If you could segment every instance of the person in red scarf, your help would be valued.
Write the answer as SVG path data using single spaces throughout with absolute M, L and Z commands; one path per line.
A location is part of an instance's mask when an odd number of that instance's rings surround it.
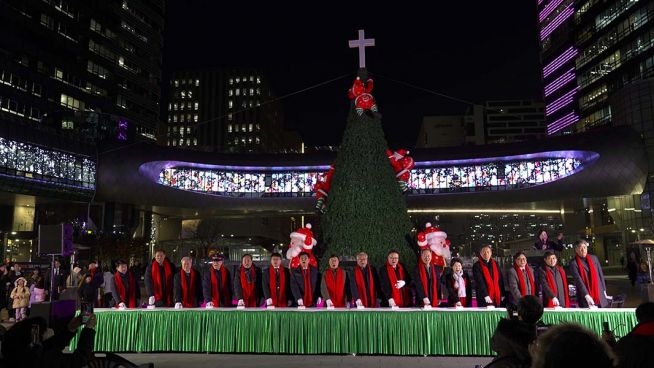
M 619 340 L 615 346 L 614 351 L 619 359 L 619 363 L 618 367 L 623 368 L 654 367 L 654 351 L 651 349 L 654 345 L 654 303 L 650 302 L 646 302 L 638 306 L 635 312 L 638 323 L 631 331 L 631 332 Z
M 261 303 L 262 289 L 261 284 L 262 274 L 260 269 L 254 265 L 251 254 L 243 254 L 241 265 L 234 276 L 233 283 L 234 296 L 238 301 L 237 308 L 247 308 L 258 307 Z
M 380 268 L 379 272 L 381 289 L 384 295 L 384 305 L 392 308 L 411 307 L 411 302 L 408 287 L 405 286 L 410 283 L 410 277 L 406 269 L 399 261 L 399 253 L 392 249 L 388 254 L 386 264 Z
M 550 308 L 561 307 L 566 308 L 570 308 L 567 279 L 565 271 L 560 265 L 557 265 L 557 257 L 555 253 L 548 251 L 543 254 L 544 263 L 543 267 L 539 268 L 538 273 L 538 278 L 540 281 L 542 292 L 543 302 L 543 306 Z
M 176 309 L 185 308 L 198 308 L 202 300 L 202 295 L 201 276 L 198 271 L 192 268 L 190 257 L 183 257 L 181 260 L 181 270 L 174 275 L 174 300 Z
M 155 251 L 155 256 L 147 267 L 144 277 L 145 283 L 146 295 L 149 296 L 148 304 L 158 307 L 173 307 L 173 277 L 176 271 L 174 266 L 166 256 L 165 252 L 160 249 Z
M 376 269 L 368 264 L 368 255 L 364 252 L 360 252 L 356 257 L 357 263 L 352 272 L 351 280 L 355 283 L 352 286 L 352 292 L 356 307 L 359 309 L 370 308 L 376 308 L 379 304 L 379 279 Z
M 114 284 L 112 291 L 115 302 L 118 309 L 133 308 L 137 308 L 139 304 L 140 294 L 140 288 L 138 284 L 138 281 L 134 276 L 132 272 L 128 270 L 127 262 L 123 260 L 119 260 L 116 264 L 116 271 L 113 278 Z
M 533 269 L 527 264 L 527 258 L 524 252 L 519 251 L 514 256 L 514 264 L 512 268 L 508 270 L 508 275 L 509 289 L 512 303 L 517 306 L 518 303 L 521 298 L 527 295 L 536 295 L 537 293 Z
M 496 262 L 492 258 L 492 250 L 490 245 L 486 244 L 481 247 L 480 252 L 479 260 L 473 264 L 473 275 L 475 283 L 477 307 L 482 307 L 493 306 L 498 307 L 502 304 L 504 297 L 504 284 L 501 270 Z
M 451 272 L 445 272 L 445 285 L 448 291 L 448 307 L 472 307 L 472 285 L 469 274 L 463 269 L 463 265 L 461 259 L 457 258 L 453 258 L 451 261 Z
M 318 269 L 310 264 L 310 255 L 305 252 L 301 252 L 299 255 L 300 266 L 291 270 L 291 288 L 294 300 L 297 302 L 298 308 L 303 309 L 307 307 L 315 307 L 319 302 L 320 294 Z
M 219 254 L 214 254 L 211 258 L 212 264 L 208 271 L 204 273 L 203 282 L 203 292 L 204 300 L 207 308 L 230 307 L 232 306 L 232 300 L 231 298 L 232 292 L 231 288 L 232 282 L 229 270 L 223 265 L 224 261 L 224 256 Z
M 273 253 L 271 256 L 271 265 L 262 272 L 262 288 L 267 308 L 272 309 L 280 307 L 287 307 L 291 305 L 292 301 L 290 287 L 290 275 L 287 268 L 282 267 L 282 257 L 280 253 Z
M 588 242 L 582 239 L 574 242 L 575 257 L 569 263 L 569 271 L 573 277 L 576 288 L 577 303 L 581 308 L 596 307 L 606 307 L 609 305 L 606 292 L 605 281 L 601 265 L 597 257 L 588 253 Z
M 416 300 L 418 305 L 426 309 L 431 309 L 431 307 L 438 307 L 439 303 L 439 295 L 440 271 L 435 264 L 432 264 L 432 250 L 426 248 L 421 250 L 420 255 L 421 257 L 414 274 L 416 293 Z
M 329 268 L 322 274 L 321 293 L 325 300 L 328 309 L 337 308 L 345 308 L 348 301 L 359 299 L 358 295 L 353 295 L 356 291 L 356 287 L 352 287 L 350 278 L 346 271 L 339 267 L 340 260 L 338 256 L 332 254 L 328 260 L 329 264 Z

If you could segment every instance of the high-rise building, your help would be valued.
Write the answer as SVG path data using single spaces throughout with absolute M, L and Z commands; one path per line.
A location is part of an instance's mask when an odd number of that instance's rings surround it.
M 540 138 L 546 136 L 546 132 L 543 111 L 545 105 L 541 102 L 530 100 L 499 100 L 495 101 L 488 101 L 483 105 L 472 105 L 464 115 L 424 116 L 415 148 L 446 147 L 452 147 L 471 144 L 476 145 L 498 143 L 506 143 Z
M 654 31 L 652 20 L 654 16 L 654 2 L 629 0 L 603 1 L 595 0 L 539 0 L 539 12 L 541 51 L 548 134 L 580 132 L 597 127 L 615 125 L 611 96 L 622 88 L 637 81 L 652 77 L 654 73 Z
M 160 79 L 164 4 L 163 0 L 132 1 L 125 0 L 90 1 L 82 0 L 8 0 L 0 2 L 0 31 L 4 36 L 0 40 L 0 119 L 13 123 L 66 131 L 87 130 L 90 123 L 112 121 L 117 125 L 136 127 L 138 133 L 153 140 L 159 119 Z M 106 115 L 119 116 L 115 119 L 97 118 Z M 99 131 L 107 127 L 96 127 Z
M 269 85 L 258 69 L 206 69 L 181 71 L 174 73 L 170 80 L 171 85 L 166 129 L 165 146 L 181 147 L 216 152 L 273 152 L 281 148 L 283 139 L 282 133 L 283 121 L 280 105 L 274 98 Z

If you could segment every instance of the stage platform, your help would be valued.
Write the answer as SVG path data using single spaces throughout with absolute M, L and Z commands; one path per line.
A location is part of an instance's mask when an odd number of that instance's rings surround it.
M 299 310 L 294 308 L 269 310 L 261 309 L 184 309 L 180 310 L 160 308 L 155 310 L 140 309 L 136 310 L 95 309 L 97 319 L 95 349 L 99 352 L 192 352 L 270 354 L 333 354 L 487 356 L 494 355 L 490 348 L 490 338 L 499 319 L 507 315 L 505 308 L 485 309 L 477 308 L 455 309 L 436 308 L 431 310 L 411 309 L 392 310 L 388 309 L 340 310 L 313 309 Z M 602 322 L 607 322 L 618 337 L 625 335 L 636 325 L 635 310 L 628 308 L 614 309 L 546 309 L 543 320 L 547 325 L 575 321 L 601 334 Z M 74 338 L 71 348 L 77 343 Z

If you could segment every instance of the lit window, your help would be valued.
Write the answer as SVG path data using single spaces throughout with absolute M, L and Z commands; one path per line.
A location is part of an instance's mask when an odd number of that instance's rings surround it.
M 179 87 L 179 81 L 178 80 L 174 80 L 174 85 L 175 87 Z
M 173 122 L 178 122 L 178 116 L 177 115 L 173 115 Z
M 256 78 L 256 83 L 259 84 L 261 83 L 261 79 L 258 75 Z
M 228 126 L 228 133 L 231 133 L 233 131 L 233 127 L 230 123 Z
M 255 89 L 251 88 L 249 89 L 249 93 L 251 96 L 254 95 L 254 90 Z
M 248 137 L 248 143 L 251 144 L 252 142 L 252 137 Z
M 64 95 L 66 94 L 61 94 L 60 99 L 60 104 L 63 106 L 70 108 L 74 110 L 84 110 L 85 105 L 84 102 L 70 96 Z
M 187 135 L 191 133 L 191 128 L 189 127 L 186 128 Z
M 256 130 L 259 131 L 260 131 L 260 125 L 258 122 L 256 125 Z
M 251 122 L 249 125 L 249 132 L 252 132 L 253 130 L 253 125 Z
M 190 123 L 191 119 L 191 114 L 187 114 L 186 117 L 186 121 L 189 121 Z
M 229 83 L 231 86 L 234 82 L 234 79 L 232 78 L 229 79 Z
M 171 110 L 172 109 L 172 105 L 173 104 L 169 103 L 168 108 L 168 110 Z
M 117 95 L 117 100 L 116 104 L 120 107 L 125 108 L 127 108 L 127 101 L 125 97 L 121 95 Z
M 190 138 L 187 138 L 186 141 L 186 145 L 189 146 L 190 146 L 190 142 L 191 142 Z
M 240 95 L 240 88 L 237 88 L 235 91 L 235 95 L 238 96 Z
M 235 81 L 236 83 L 240 83 L 240 78 L 236 78 Z
M 198 110 L 199 108 L 199 104 L 200 103 L 196 102 L 194 104 L 194 110 Z
M 180 127 L 180 137 L 183 137 L 184 135 L 184 131 L 185 133 L 184 127 Z
M 241 143 L 244 144 L 246 143 L 246 138 L 244 137 L 241 138 Z
M 176 103 L 173 104 L 173 109 L 176 110 L 178 110 L 178 104 Z
M 181 147 L 184 143 L 184 140 L 182 139 L 179 140 L 179 144 Z
M 192 98 L 192 92 L 190 89 L 187 93 L 188 98 Z
M 186 84 L 186 80 L 184 79 L 182 79 L 181 82 L 182 85 L 185 85 Z
M 55 79 L 62 80 L 63 80 L 63 70 L 59 69 L 60 68 L 55 67 L 55 69 L 54 73 Z
M 181 91 L 181 98 L 184 99 L 186 98 L 186 91 Z
M 257 136 L 255 139 L 256 144 L 260 144 L 260 138 Z
M 231 121 L 233 120 L 233 116 L 230 112 L 228 115 L 228 120 Z
M 233 96 L 233 90 L 231 89 L 229 89 L 228 94 L 229 96 Z
M 242 127 L 242 132 L 247 132 L 246 125 L 247 124 L 242 124 L 241 129 Z
M 239 131 L 239 126 L 237 123 L 234 127 L 234 131 L 237 132 Z
M 248 105 L 250 108 L 253 107 L 254 103 L 253 105 L 253 101 L 250 100 L 248 103 Z
M 168 138 L 167 142 L 167 146 L 170 146 L 171 144 L 171 142 Z
M 125 57 L 120 56 L 118 59 L 118 62 L 119 66 L 122 66 L 120 67 L 124 66 L 125 63 L 124 58 Z
M 176 133 L 177 133 L 178 129 L 178 127 L 176 126 L 173 127 L 173 132 Z
M 198 114 L 194 114 L 194 118 L 193 116 L 194 122 L 198 122 L 199 117 Z
M 197 146 L 198 143 L 197 138 L 194 138 L 193 141 L 195 146 Z
M 256 91 L 257 95 L 261 95 L 261 89 L 260 88 L 256 88 Z
M 250 82 L 253 82 L 254 81 L 254 77 L 252 76 L 250 76 L 249 79 Z
M 175 146 L 177 145 L 177 141 L 175 140 L 172 141 L 174 147 Z
M 190 110 L 192 106 L 191 102 L 187 102 L 187 109 L 189 109 Z
M 228 108 L 231 109 L 233 108 L 233 102 L 232 100 L 228 100 Z
M 195 85 L 196 87 L 199 86 L 200 82 L 199 79 L 196 79 L 195 81 Z

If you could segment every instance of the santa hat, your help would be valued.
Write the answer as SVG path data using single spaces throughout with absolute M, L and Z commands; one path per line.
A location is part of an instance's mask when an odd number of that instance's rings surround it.
M 290 234 L 290 238 L 297 238 L 301 239 L 304 243 L 302 248 L 308 249 L 312 249 L 317 243 L 316 239 L 313 236 L 311 229 L 312 227 L 310 223 L 307 223 L 304 228 L 300 228 Z
M 402 158 L 408 154 L 410 152 L 404 149 L 399 149 L 393 153 L 393 156 L 398 160 L 402 159 Z
M 27 280 L 23 277 L 19 277 L 15 280 L 14 285 L 17 286 L 18 286 L 18 281 L 22 280 L 24 282 L 24 286 L 27 286 Z
M 426 236 L 426 240 L 428 241 L 432 238 L 437 237 L 447 238 L 447 234 L 442 230 L 440 228 L 434 227 L 433 227 L 431 223 L 426 223 L 424 232 Z

